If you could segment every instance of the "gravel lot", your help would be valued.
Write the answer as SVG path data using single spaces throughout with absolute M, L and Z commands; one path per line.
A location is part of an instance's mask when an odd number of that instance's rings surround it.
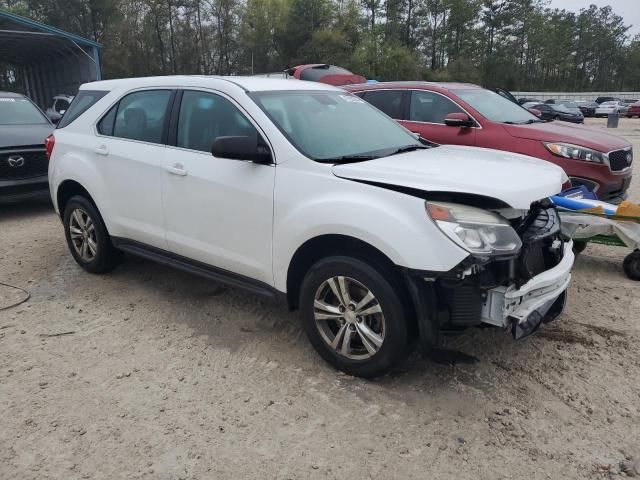
M 567 312 L 557 321 L 526 341 L 515 343 L 506 332 L 477 328 L 447 341 L 448 346 L 478 357 L 478 364 L 443 366 L 415 356 L 391 375 L 374 382 L 350 378 L 329 368 L 313 351 L 303 335 L 297 319 L 285 306 L 133 257 L 107 276 L 84 274 L 68 254 L 60 222 L 47 203 L 32 203 L 0 207 L 0 281 L 27 288 L 32 297 L 20 306 L 0 312 L 0 479 L 146 478 L 151 479 L 302 478 L 579 479 L 640 475 L 640 285 L 625 278 L 621 265 L 626 249 L 590 246 L 576 263 Z M 634 142 L 640 152 L 640 119 L 623 119 L 617 132 Z M 0 286 L 0 308 L 19 298 L 22 293 Z M 640 180 L 635 180 L 631 198 L 640 200 Z M 603 128 L 605 119 L 588 122 L 595 128 Z

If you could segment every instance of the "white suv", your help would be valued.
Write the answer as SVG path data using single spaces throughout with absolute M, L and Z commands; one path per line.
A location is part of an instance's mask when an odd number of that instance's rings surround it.
M 291 309 L 300 309 L 304 328 L 313 346 L 328 363 L 351 374 L 367 377 L 380 375 L 404 357 L 418 341 L 426 350 L 437 344 L 440 330 L 489 324 L 510 329 L 518 339 L 561 313 L 574 259 L 571 246 L 560 237 L 558 215 L 546 198 L 560 190 L 565 177 L 560 167 L 513 153 L 457 146 L 428 147 L 401 126 L 356 96 L 324 84 L 261 78 L 183 76 L 102 81 L 84 85 L 65 116 L 64 123 L 48 141 L 50 185 L 54 204 L 62 219 L 70 252 L 81 267 L 96 274 L 110 270 L 120 261 L 122 250 L 261 294 L 284 297 Z

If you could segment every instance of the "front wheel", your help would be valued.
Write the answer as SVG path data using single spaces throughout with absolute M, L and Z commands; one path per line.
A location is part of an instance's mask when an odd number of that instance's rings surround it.
M 409 351 L 407 311 L 402 302 L 402 294 L 389 282 L 394 276 L 358 259 L 342 256 L 335 256 L 318 261 L 308 272 L 301 287 L 300 299 L 303 327 L 312 345 L 325 360 L 334 367 L 351 375 L 367 378 L 371 378 L 384 374 L 405 357 Z

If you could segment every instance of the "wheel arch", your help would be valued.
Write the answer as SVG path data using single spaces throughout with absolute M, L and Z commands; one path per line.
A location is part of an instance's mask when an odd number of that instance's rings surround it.
M 287 270 L 286 285 L 287 302 L 290 310 L 297 310 L 299 302 L 300 287 L 305 275 L 316 262 L 326 257 L 343 255 L 359 259 L 372 264 L 378 269 L 391 276 L 404 287 L 399 269 L 389 257 L 379 249 L 364 241 L 351 236 L 339 234 L 324 234 L 307 240 L 297 249 L 292 257 Z
M 56 201 L 60 217 L 64 218 L 64 212 L 67 202 L 74 196 L 79 195 L 85 197 L 96 209 L 100 213 L 95 201 L 86 188 L 77 181 L 68 179 L 62 182 L 58 187 L 56 193 Z

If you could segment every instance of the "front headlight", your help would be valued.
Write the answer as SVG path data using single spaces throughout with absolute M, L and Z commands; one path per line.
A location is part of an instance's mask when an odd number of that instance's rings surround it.
M 597 163 L 605 163 L 606 154 L 584 147 L 563 143 L 549 143 L 543 142 L 546 149 L 554 155 L 560 157 L 571 159 Z
M 497 214 L 485 210 L 464 205 L 440 202 L 430 202 L 425 202 L 427 214 L 446 235 L 463 248 L 471 253 L 483 256 L 491 256 L 517 253 L 522 245 L 520 238 L 507 220 Z

